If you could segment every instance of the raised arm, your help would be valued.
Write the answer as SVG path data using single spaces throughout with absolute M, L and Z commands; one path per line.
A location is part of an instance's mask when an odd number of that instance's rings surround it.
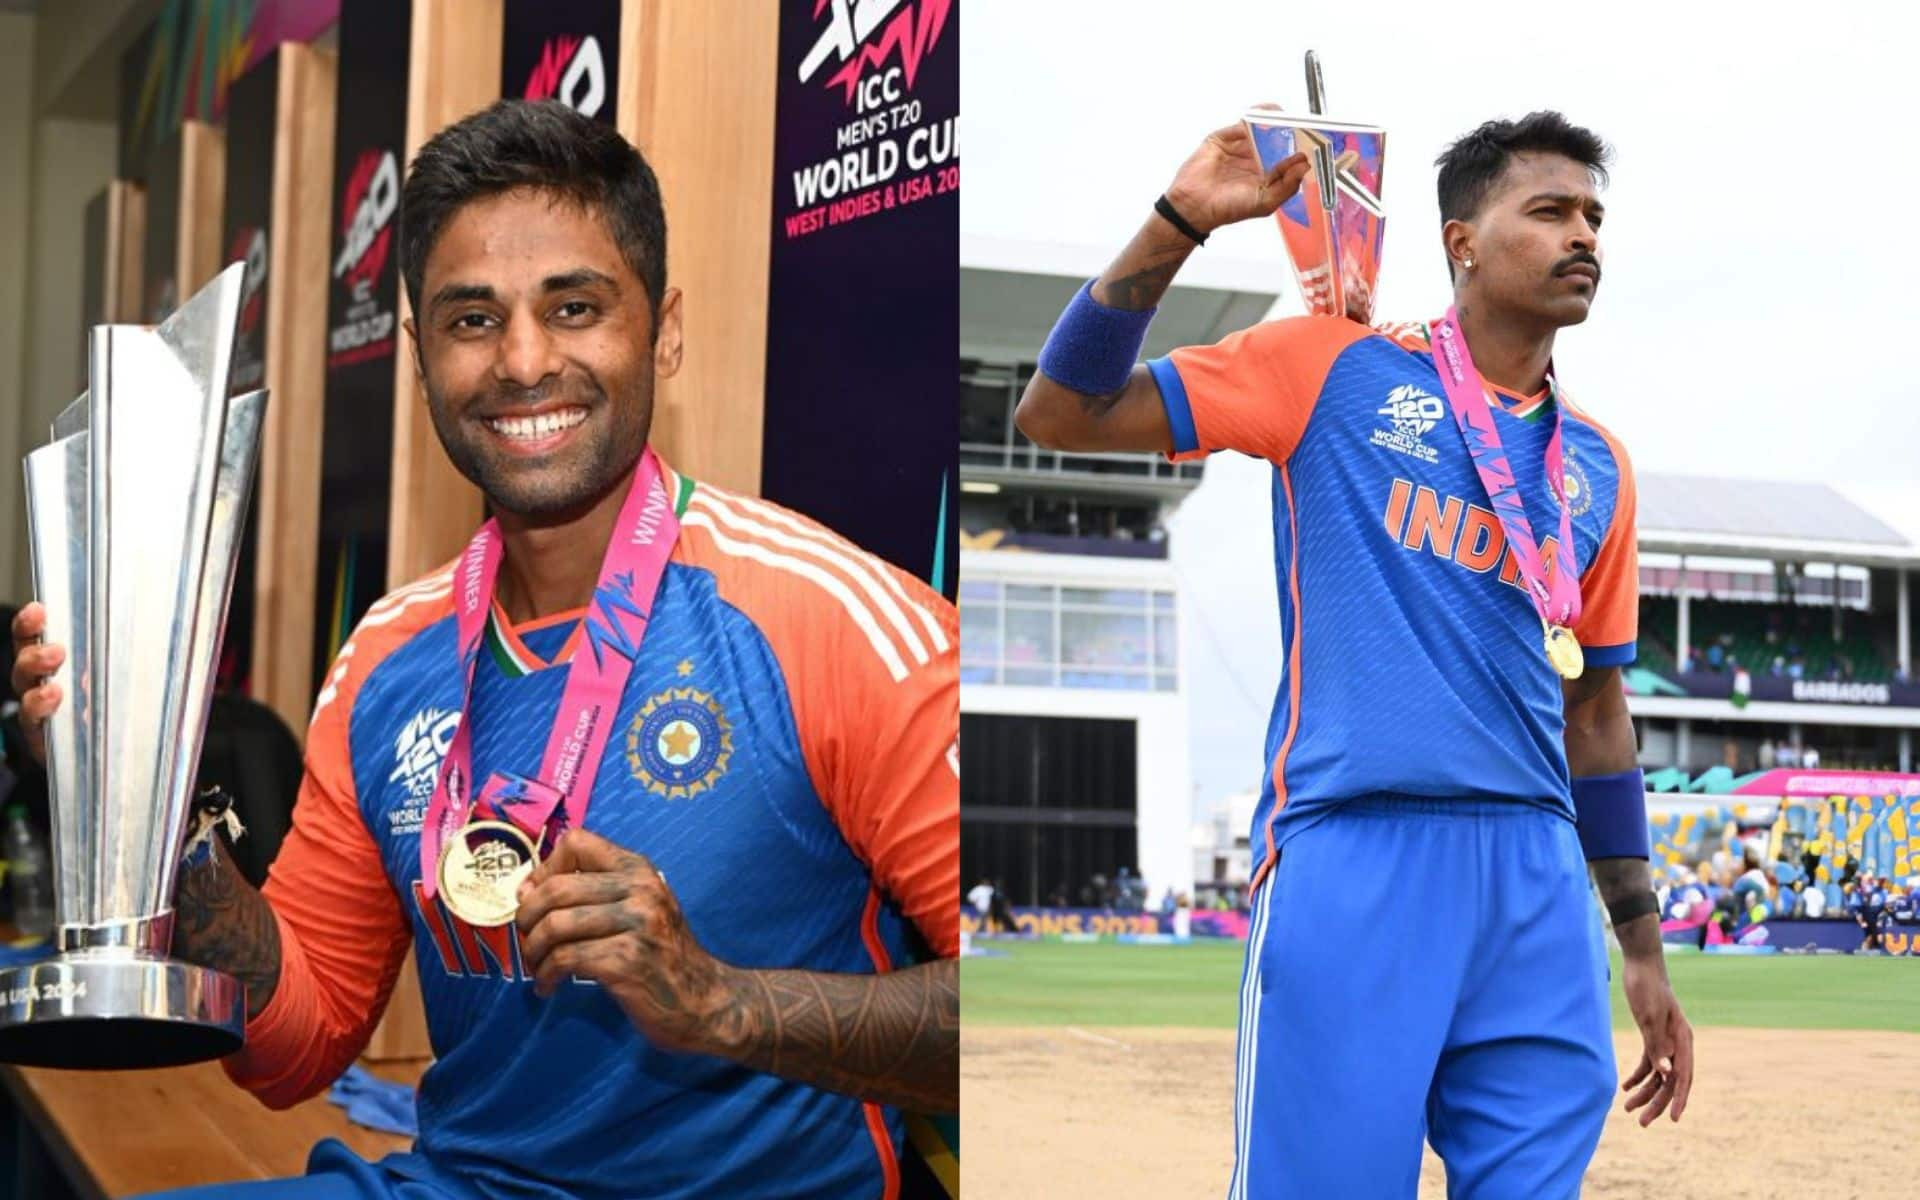
M 1137 362 L 1151 314 L 1198 243 L 1167 216 L 1155 210 L 1103 274 L 1079 294 L 1054 327 L 1036 373 L 1026 388 L 1014 417 L 1017 425 L 1036 445 L 1073 451 L 1135 451 L 1169 453 L 1178 448 L 1153 375 Z M 1244 126 L 1237 123 L 1213 132 L 1179 170 L 1165 197 L 1175 216 L 1203 240 L 1222 225 L 1271 214 L 1296 192 L 1307 170 L 1306 155 L 1295 155 L 1264 174 Z
M 1173 449 L 1171 433 L 1158 388 L 1146 366 L 1130 362 L 1121 388 L 1096 395 L 1078 390 L 1048 375 L 1049 358 L 1043 358 L 1040 370 L 1031 377 L 1015 412 L 1015 424 L 1030 440 L 1045 448 L 1083 452 L 1126 451 L 1169 453 Z M 1197 246 L 1159 214 L 1153 212 L 1108 269 L 1092 284 L 1088 295 L 1076 298 L 1075 308 L 1104 307 L 1122 315 L 1124 327 L 1138 326 L 1144 336 L 1145 318 L 1157 305 L 1179 269 Z M 1077 313 L 1070 307 L 1048 343 L 1054 346 Z M 1138 358 L 1137 343 L 1131 349 L 1105 350 Z M 1082 387 L 1092 386 L 1090 375 L 1076 375 Z

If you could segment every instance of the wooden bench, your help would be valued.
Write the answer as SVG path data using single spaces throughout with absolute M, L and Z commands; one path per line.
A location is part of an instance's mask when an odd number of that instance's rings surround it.
M 33 1126 L 78 1196 L 111 1200 L 170 1188 L 301 1175 L 312 1145 L 333 1136 L 370 1161 L 409 1147 L 412 1140 L 350 1124 L 343 1109 L 328 1102 L 323 1094 L 285 1111 L 271 1111 L 229 1080 L 217 1063 L 186 1067 L 151 1071 L 95 1072 L 9 1067 L 0 1070 L 18 1108 Z M 362 1064 L 379 1077 L 415 1084 L 428 1064 L 423 1060 Z

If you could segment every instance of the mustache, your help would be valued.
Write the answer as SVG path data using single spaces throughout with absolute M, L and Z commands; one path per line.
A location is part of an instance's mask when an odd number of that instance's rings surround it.
M 493 386 L 474 393 L 464 407 L 469 414 L 486 419 L 512 415 L 517 412 L 555 403 L 572 403 L 584 408 L 593 408 L 605 403 L 607 397 L 604 389 L 590 376 L 545 381 L 533 388 L 526 388 L 508 381 L 497 381 Z
M 1584 264 L 1591 267 L 1595 275 L 1596 285 L 1602 274 L 1602 269 L 1598 258 L 1590 252 L 1576 252 L 1555 264 L 1552 274 L 1558 276 L 1566 272 L 1571 266 Z

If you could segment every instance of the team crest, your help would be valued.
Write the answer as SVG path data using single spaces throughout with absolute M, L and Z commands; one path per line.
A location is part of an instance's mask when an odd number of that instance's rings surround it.
M 732 728 L 721 705 L 709 694 L 690 687 L 676 687 L 649 698 L 630 726 L 627 741 L 629 766 L 634 777 L 652 793 L 670 799 L 691 798 L 711 789 L 726 772 L 733 751 Z
M 1593 495 L 1583 468 L 1569 456 L 1564 460 L 1564 483 L 1565 499 L 1570 515 L 1574 517 L 1584 516 L 1591 507 Z

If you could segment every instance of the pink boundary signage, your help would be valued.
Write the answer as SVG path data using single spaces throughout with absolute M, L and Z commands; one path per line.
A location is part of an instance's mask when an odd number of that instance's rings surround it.
M 1768 771 L 1748 781 L 1735 790 L 1734 794 L 1790 798 L 1823 798 L 1833 796 L 1920 796 L 1920 774 L 1805 770 L 1783 768 Z

